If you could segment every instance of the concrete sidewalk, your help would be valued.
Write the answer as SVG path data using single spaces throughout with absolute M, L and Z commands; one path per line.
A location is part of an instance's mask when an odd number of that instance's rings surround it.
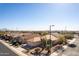
M 0 40 L 1 43 L 3 44 L 15 53 L 20 56 L 28 56 L 21 51 L 26 50 L 20 47 L 17 48 L 9 45 L 9 44 L 2 40 Z

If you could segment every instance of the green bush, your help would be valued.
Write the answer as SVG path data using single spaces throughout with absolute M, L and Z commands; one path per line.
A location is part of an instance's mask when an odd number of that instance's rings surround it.
M 64 37 L 65 35 L 65 39 L 70 39 L 74 38 L 74 35 L 72 34 L 65 34 Z
M 67 41 L 63 35 L 60 35 L 58 38 L 58 43 L 61 44 L 67 44 Z

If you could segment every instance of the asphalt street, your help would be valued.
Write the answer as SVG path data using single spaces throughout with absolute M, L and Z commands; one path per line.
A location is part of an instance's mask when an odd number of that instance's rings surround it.
M 19 56 L 17 54 L 12 51 L 0 42 L 0 56 Z

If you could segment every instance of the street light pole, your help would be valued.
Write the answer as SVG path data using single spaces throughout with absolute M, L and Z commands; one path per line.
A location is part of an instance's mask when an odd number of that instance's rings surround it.
M 50 27 L 50 32 L 49 30 L 50 34 L 50 41 L 51 39 L 51 24 Z
M 50 34 L 50 41 L 51 39 L 51 27 L 55 25 L 50 25 L 50 32 L 49 30 Z
M 50 34 L 50 40 L 51 41 L 51 30 L 52 32 L 51 27 L 54 26 L 56 25 L 50 25 L 50 32 L 49 30 Z M 50 43 L 52 47 L 52 42 L 51 42 Z
M 51 53 L 51 48 L 52 44 L 51 39 L 51 27 L 55 25 L 50 25 L 49 27 L 49 31 L 48 31 L 50 36 L 48 37 L 50 37 L 48 42 L 48 40 L 46 41 L 47 45 L 46 43 L 46 47 L 48 50 L 47 55 L 50 55 Z

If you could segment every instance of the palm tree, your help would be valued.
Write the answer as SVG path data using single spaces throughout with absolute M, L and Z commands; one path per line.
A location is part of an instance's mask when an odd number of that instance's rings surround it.
M 46 48 L 46 40 L 44 39 L 41 40 L 42 46 L 42 50 Z

